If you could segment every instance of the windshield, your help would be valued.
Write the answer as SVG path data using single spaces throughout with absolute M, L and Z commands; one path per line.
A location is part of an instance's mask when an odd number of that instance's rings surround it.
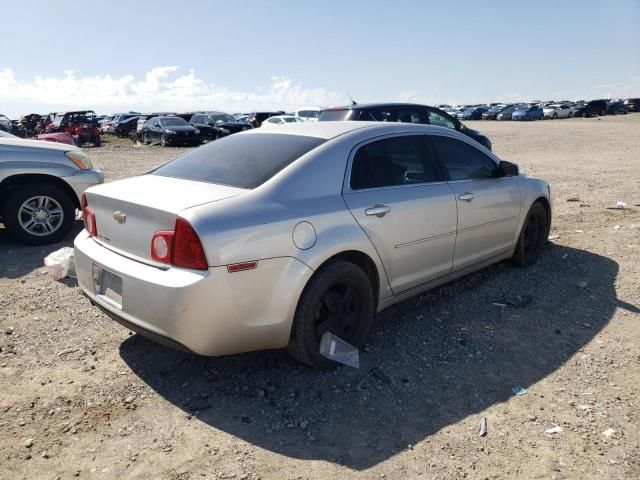
M 214 124 L 217 124 L 229 122 L 236 122 L 235 118 L 229 115 L 225 114 L 217 114 L 213 115 L 209 115 L 209 117 Z
M 175 126 L 188 126 L 189 124 L 183 119 L 179 117 L 174 117 L 176 118 L 166 118 L 160 119 L 159 123 L 162 127 Z
M 258 187 L 294 161 L 326 141 L 323 139 L 305 136 L 267 133 L 253 133 L 228 136 L 191 151 L 156 169 L 152 174 L 231 186 L 239 188 L 252 189 Z

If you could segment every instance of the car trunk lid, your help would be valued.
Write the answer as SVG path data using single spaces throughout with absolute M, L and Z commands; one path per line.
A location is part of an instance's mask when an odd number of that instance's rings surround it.
M 107 248 L 130 258 L 149 264 L 166 268 L 167 266 L 152 259 L 150 247 L 153 234 L 161 230 L 173 230 L 178 214 L 185 209 L 235 196 L 247 190 L 216 184 L 155 175 L 142 176 L 104 184 L 90 189 L 85 192 L 89 207 L 94 210 L 97 228 L 95 240 Z

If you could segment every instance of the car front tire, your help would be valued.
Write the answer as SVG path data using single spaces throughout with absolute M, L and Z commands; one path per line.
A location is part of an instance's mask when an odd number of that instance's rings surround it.
M 546 209 L 540 202 L 536 202 L 531 207 L 525 219 L 512 260 L 514 264 L 522 267 L 531 265 L 536 262 L 541 253 L 547 238 L 549 227 L 549 221 Z
M 318 270 L 306 285 L 296 308 L 288 350 L 293 357 L 310 366 L 321 369 L 329 369 L 338 366 L 335 362 L 319 354 L 320 339 L 324 333 L 330 332 L 359 349 L 364 345 L 374 314 L 374 293 L 370 280 L 364 271 L 353 263 L 342 260 L 333 260 Z
M 73 226 L 75 219 L 75 205 L 69 194 L 61 188 L 55 185 L 41 184 L 32 184 L 17 188 L 8 197 L 3 213 L 4 222 L 10 237 L 18 243 L 30 245 L 45 245 L 57 242 L 66 236 Z

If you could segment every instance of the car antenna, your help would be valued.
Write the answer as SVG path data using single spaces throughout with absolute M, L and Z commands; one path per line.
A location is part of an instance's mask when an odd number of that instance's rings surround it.
M 351 102 L 351 105 L 357 105 L 357 102 L 355 102 L 348 91 L 347 90 L 347 94 Z

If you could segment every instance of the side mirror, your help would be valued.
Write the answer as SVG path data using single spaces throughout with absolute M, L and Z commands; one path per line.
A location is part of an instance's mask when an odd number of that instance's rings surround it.
M 515 176 L 519 175 L 519 169 L 517 165 L 513 163 L 506 161 L 501 161 L 498 168 L 501 175 L 506 177 Z

